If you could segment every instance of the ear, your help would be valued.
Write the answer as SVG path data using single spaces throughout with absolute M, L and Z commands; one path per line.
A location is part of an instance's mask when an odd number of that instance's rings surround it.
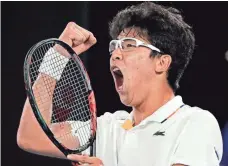
M 157 73 L 160 73 L 168 71 L 169 68 L 172 61 L 172 60 L 171 56 L 166 54 L 167 55 L 163 55 L 159 57 L 157 57 L 156 62 L 156 64 L 155 69 Z

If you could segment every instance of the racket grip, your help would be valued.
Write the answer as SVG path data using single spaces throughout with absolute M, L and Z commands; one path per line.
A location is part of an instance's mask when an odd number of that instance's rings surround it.
M 39 72 L 44 73 L 57 80 L 58 81 L 60 80 L 61 76 L 62 73 L 69 60 L 68 58 L 60 54 L 52 48 L 50 48 L 46 53 L 40 66 L 39 71 Z

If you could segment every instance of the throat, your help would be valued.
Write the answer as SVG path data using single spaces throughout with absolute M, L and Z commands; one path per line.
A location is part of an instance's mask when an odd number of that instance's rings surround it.
M 138 125 L 139 124 L 145 119 L 150 116 L 155 112 L 161 107 L 167 103 L 168 102 L 176 96 L 174 94 L 171 90 L 170 92 L 166 91 L 166 93 L 160 94 L 162 93 L 155 94 L 149 97 L 144 100 L 138 105 L 134 107 L 133 108 L 134 126 Z

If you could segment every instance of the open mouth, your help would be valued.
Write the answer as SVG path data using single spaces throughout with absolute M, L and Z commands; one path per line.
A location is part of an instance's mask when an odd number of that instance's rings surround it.
M 117 90 L 122 90 L 123 88 L 123 83 L 124 79 L 123 75 L 121 71 L 118 67 L 114 67 L 112 70 L 114 77 L 115 77 L 116 87 Z

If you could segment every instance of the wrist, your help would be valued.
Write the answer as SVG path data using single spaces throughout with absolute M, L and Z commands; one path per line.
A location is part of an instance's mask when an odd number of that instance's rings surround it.
M 52 48 L 50 48 L 46 53 L 39 68 L 39 72 L 43 73 L 50 76 L 58 81 L 60 80 L 61 76 L 62 73 L 69 60 L 67 57 L 62 55 L 54 49 Z

